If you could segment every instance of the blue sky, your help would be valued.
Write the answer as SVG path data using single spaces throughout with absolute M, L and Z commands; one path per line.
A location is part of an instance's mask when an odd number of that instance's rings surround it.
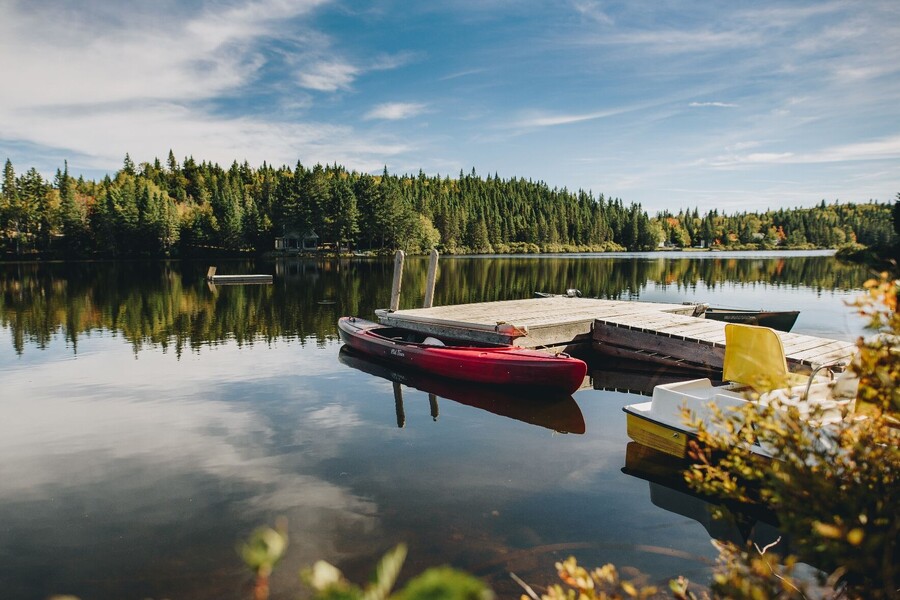
M 522 177 L 640 203 L 650 211 L 688 207 L 734 211 L 811 205 L 820 201 L 893 201 L 900 190 L 900 6 L 896 0 L 847 2 L 649 2 L 465 0 L 420 1 L 262 0 L 125 1 L 89 0 L 0 0 L 0 159 L 10 158 L 19 173 L 33 166 L 50 176 L 67 159 L 71 172 L 97 178 L 120 167 L 126 151 L 137 162 L 189 156 L 222 164 L 247 160 L 251 164 L 338 163 L 359 171 L 458 175 L 459 171 Z

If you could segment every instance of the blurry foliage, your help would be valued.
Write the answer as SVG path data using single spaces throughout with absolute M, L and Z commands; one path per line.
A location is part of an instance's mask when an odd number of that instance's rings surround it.
M 566 585 L 554 584 L 549 586 L 546 592 L 540 596 L 540 600 L 621 600 L 627 598 L 647 599 L 656 596 L 659 590 L 654 586 L 621 579 L 615 565 L 608 564 L 590 571 L 578 565 L 575 557 L 570 557 L 564 561 L 556 564 L 559 578 Z M 672 590 L 676 598 L 693 598 L 687 594 L 687 581 L 682 579 L 672 584 Z M 529 588 L 528 595 L 522 595 L 522 600 L 536 600 L 537 596 Z
M 244 562 L 254 573 L 256 577 L 253 595 L 253 600 L 267 600 L 269 596 L 269 578 L 278 562 L 283 558 L 288 546 L 288 539 L 286 523 L 285 519 L 280 519 L 275 528 L 261 527 L 254 531 L 248 540 L 239 546 L 238 551 Z
M 378 563 L 369 583 L 361 587 L 347 580 L 339 569 L 322 559 L 300 572 L 300 579 L 313 593 L 313 598 L 320 600 L 492 600 L 494 596 L 491 590 L 475 577 L 448 567 L 432 568 L 413 578 L 400 590 L 393 592 L 407 554 L 406 546 L 401 544 L 384 554 Z M 274 568 L 284 555 L 288 542 L 285 522 L 281 518 L 275 528 L 262 527 L 253 532 L 246 542 L 239 545 L 238 550 L 246 566 L 252 570 L 255 576 L 252 600 L 269 600 L 269 578 Z

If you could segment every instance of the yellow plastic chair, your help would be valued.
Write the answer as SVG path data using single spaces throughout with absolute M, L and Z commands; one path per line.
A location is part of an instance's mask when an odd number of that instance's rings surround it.
M 756 388 L 760 391 L 766 391 L 781 387 L 806 384 L 807 376 L 792 373 L 788 370 L 783 345 L 777 333 L 771 328 L 751 325 L 731 323 L 725 326 L 726 343 L 723 370 L 723 379 Z

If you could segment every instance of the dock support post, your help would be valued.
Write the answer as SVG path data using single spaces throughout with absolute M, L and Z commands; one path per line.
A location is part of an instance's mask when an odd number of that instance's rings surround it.
M 401 287 L 402 275 L 403 270 L 405 253 L 401 250 L 397 250 L 395 255 L 393 279 L 391 296 L 390 309 L 391 311 L 395 311 L 399 309 L 399 304 Z
M 431 415 L 434 421 L 437 421 L 439 416 L 439 407 L 437 397 L 435 393 L 429 393 L 429 401 L 430 405 Z
M 425 294 L 423 308 L 431 308 L 433 304 L 434 293 L 439 255 L 438 251 L 435 249 L 431 249 L 430 256 L 429 266 L 427 274 Z
M 400 383 L 396 382 L 392 382 L 395 404 L 396 419 L 398 428 L 405 428 L 405 413 L 403 401 L 403 392 Z

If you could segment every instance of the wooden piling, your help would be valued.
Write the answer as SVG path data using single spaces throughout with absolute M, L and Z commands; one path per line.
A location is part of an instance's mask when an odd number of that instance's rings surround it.
M 395 256 L 393 278 L 390 307 L 391 312 L 399 309 L 400 294 L 405 254 L 402 250 L 397 250 Z
M 436 249 L 431 249 L 430 256 L 429 266 L 427 274 L 425 294 L 423 308 L 431 308 L 433 304 L 434 292 L 435 287 L 439 254 Z
M 404 428 L 406 419 L 403 401 L 403 394 L 401 384 L 395 381 L 392 384 L 395 403 L 396 420 L 398 428 Z

